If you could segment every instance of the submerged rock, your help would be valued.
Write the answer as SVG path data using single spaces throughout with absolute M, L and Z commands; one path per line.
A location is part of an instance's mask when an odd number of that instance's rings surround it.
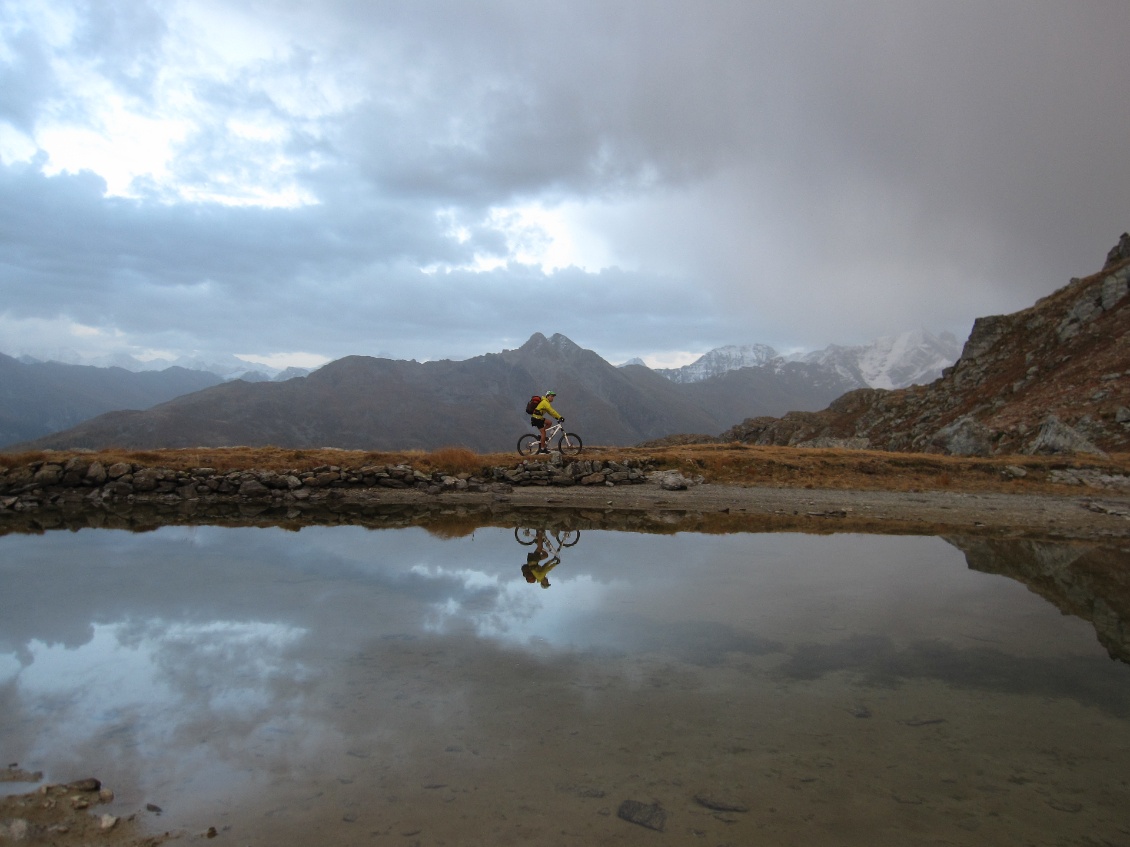
M 618 818 L 660 832 L 664 830 L 666 819 L 666 813 L 659 804 L 647 804 L 633 800 L 624 800 L 617 811 Z

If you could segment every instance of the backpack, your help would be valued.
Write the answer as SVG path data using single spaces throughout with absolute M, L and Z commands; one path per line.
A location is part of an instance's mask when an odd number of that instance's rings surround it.
M 525 408 L 526 414 L 532 415 L 542 400 L 541 395 L 533 395 L 527 403 Z

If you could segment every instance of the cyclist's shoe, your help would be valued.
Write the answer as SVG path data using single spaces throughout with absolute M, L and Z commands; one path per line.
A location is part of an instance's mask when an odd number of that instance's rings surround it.
M 538 449 L 536 452 L 539 454 L 549 454 L 551 450 L 545 449 Z

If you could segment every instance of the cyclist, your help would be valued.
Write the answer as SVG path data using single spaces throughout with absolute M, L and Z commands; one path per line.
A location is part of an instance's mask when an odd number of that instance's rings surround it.
M 549 588 L 550 584 L 547 575 L 561 561 L 557 555 L 550 556 L 551 551 L 546 549 L 547 538 L 544 530 L 538 530 L 536 538 L 537 546 L 535 550 L 527 554 L 527 563 L 520 568 L 526 582 L 533 584 L 540 584 L 542 588 Z M 548 559 L 543 564 L 542 559 Z
M 537 406 L 531 416 L 531 425 L 539 430 L 539 446 L 538 453 L 548 453 L 546 446 L 546 432 L 548 425 L 545 415 L 546 411 L 559 422 L 563 423 L 564 418 L 551 406 L 552 400 L 556 395 L 556 391 L 550 390 L 543 394 L 543 398 Z

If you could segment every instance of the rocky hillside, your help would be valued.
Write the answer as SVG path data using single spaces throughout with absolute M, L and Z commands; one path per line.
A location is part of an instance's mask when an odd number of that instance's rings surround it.
M 1026 309 L 1013 314 L 978 318 L 957 362 L 932 384 L 897 390 L 862 389 L 845 394 L 823 411 L 747 419 L 720 438 L 759 444 L 850 447 L 973 455 L 1056 452 L 1123 451 L 1130 449 L 1130 241 L 1130 235 L 1123 235 L 1099 273 L 1076 280 Z

